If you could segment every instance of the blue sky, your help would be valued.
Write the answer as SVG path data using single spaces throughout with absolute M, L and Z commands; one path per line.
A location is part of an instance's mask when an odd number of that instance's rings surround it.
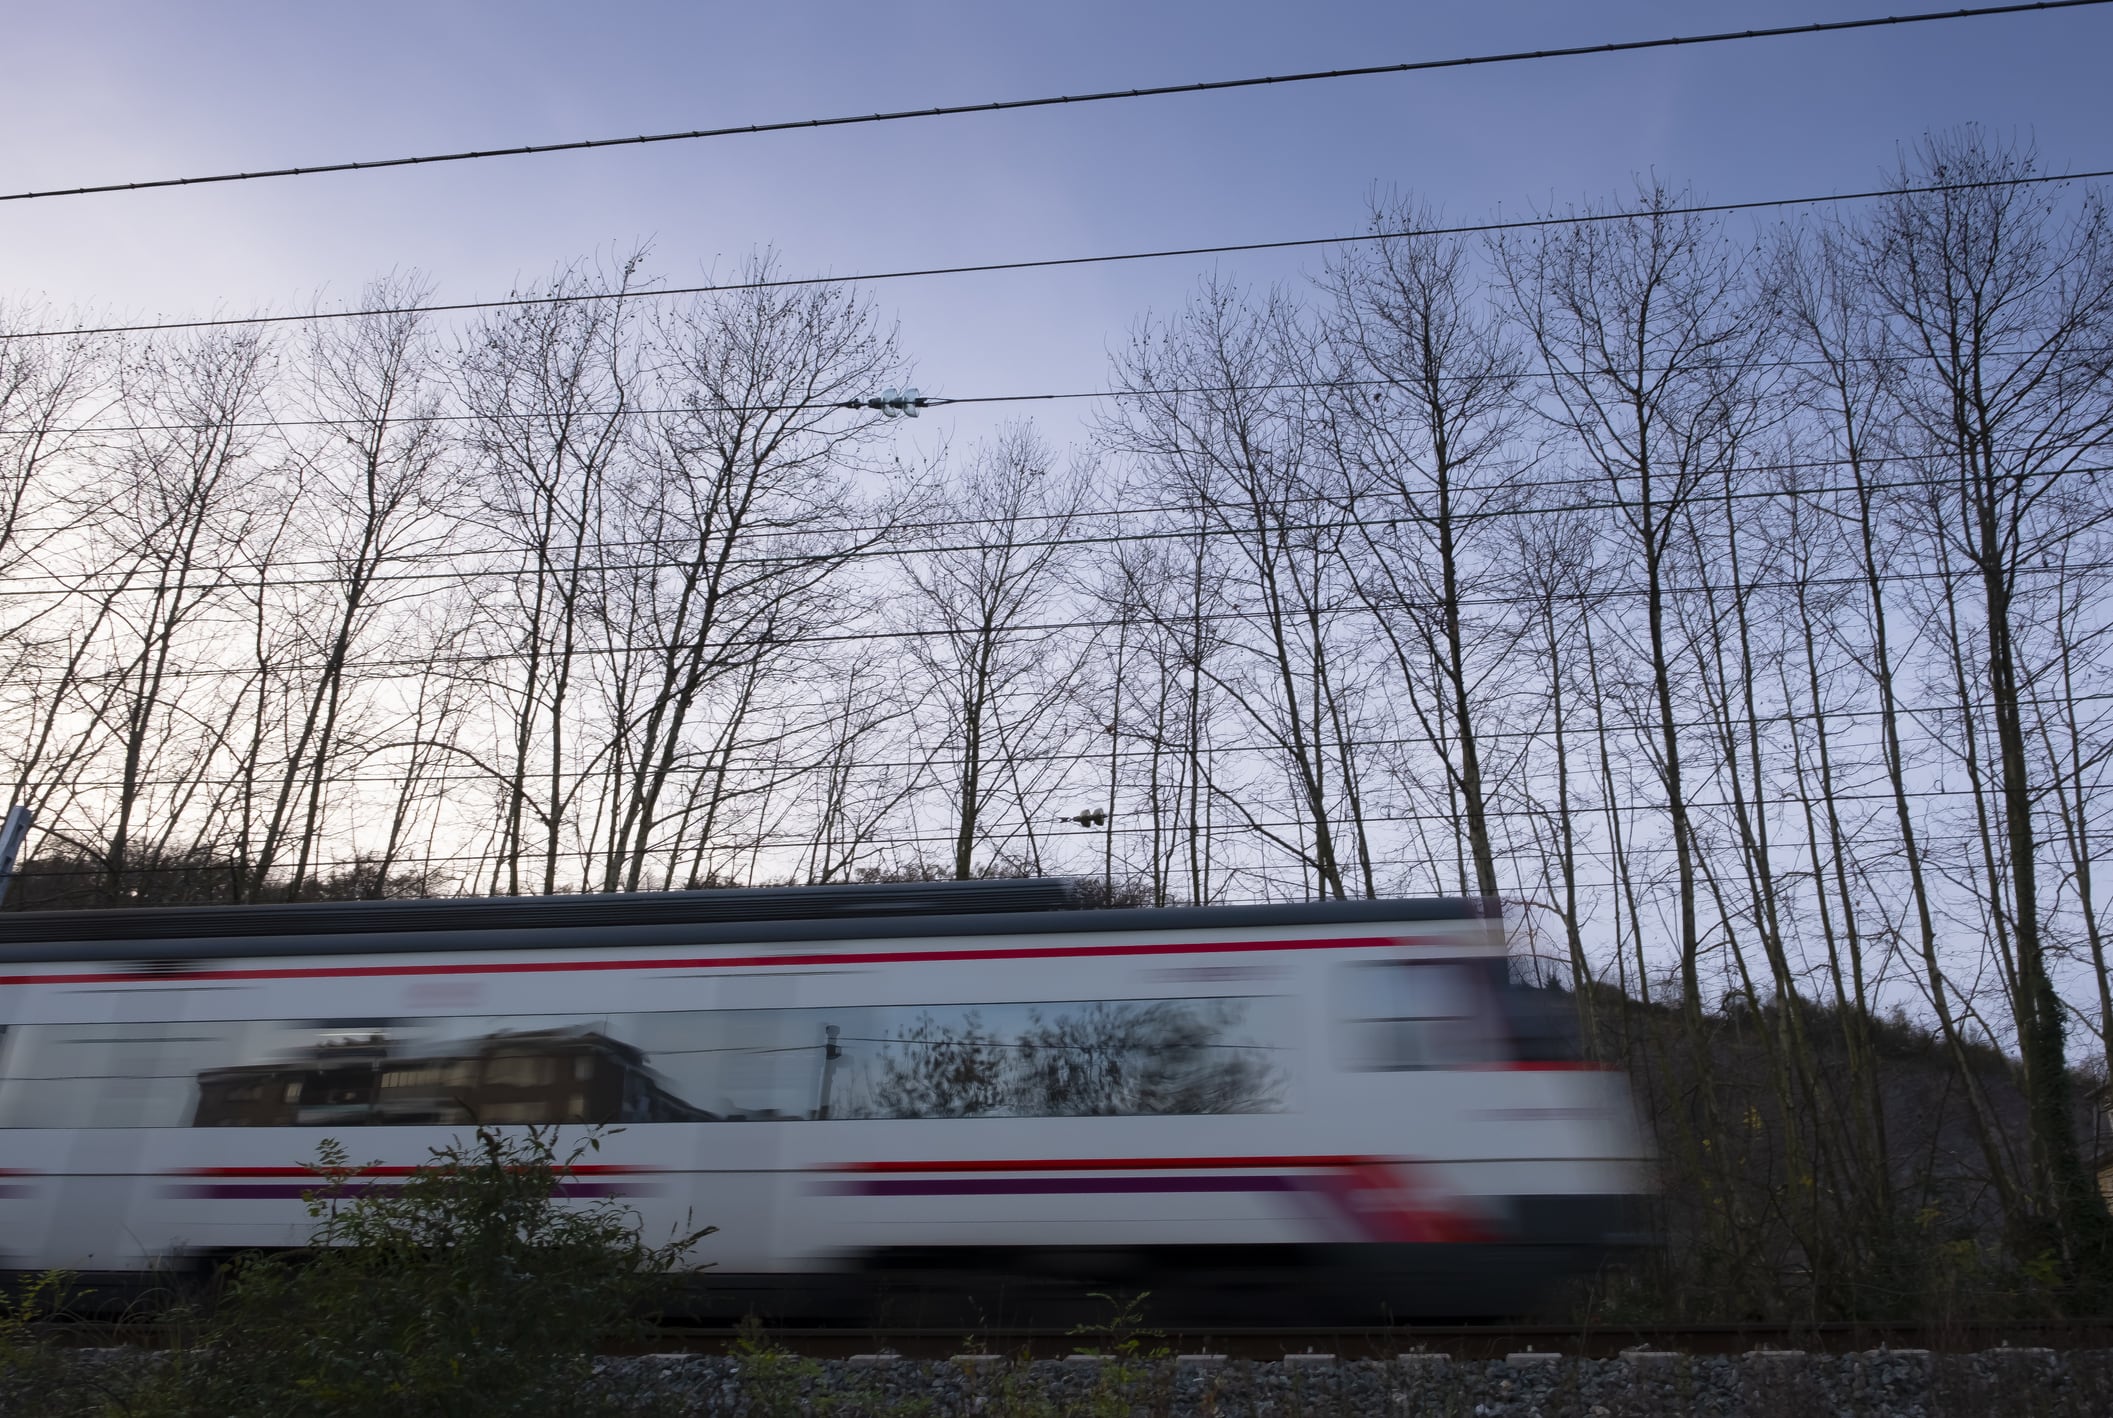
M 1459 219 L 1607 198 L 1653 171 L 1719 201 L 1868 187 L 1902 141 L 1967 120 L 2033 135 L 2052 167 L 2113 167 L 2112 7 L 1102 105 L 230 186 L 0 204 L 0 294 L 147 318 L 303 305 L 318 290 L 341 298 L 390 268 L 427 271 L 450 300 L 500 294 L 565 260 L 646 239 L 664 279 L 689 283 L 767 244 L 792 272 L 837 272 L 1353 232 L 1375 187 L 1414 190 Z M 1896 13 L 1902 0 L 1739 0 L 1735 3 L 1258 4 L 400 3 L 70 3 L 14 6 L 0 104 L 0 191 L 739 123 Z M 1210 265 L 1262 282 L 1317 265 L 1310 253 L 905 282 L 878 289 L 929 391 L 964 395 L 1098 387 L 1108 349 L 1144 310 L 1175 308 Z M 975 433 L 984 418 L 958 413 L 919 426 Z M 1075 411 L 1045 417 L 1059 441 L 1076 436 Z

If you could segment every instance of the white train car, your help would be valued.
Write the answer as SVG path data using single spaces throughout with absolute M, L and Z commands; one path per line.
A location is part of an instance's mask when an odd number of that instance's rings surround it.
M 1035 1318 L 1037 1306 L 1109 1285 L 1152 1290 L 1160 1318 L 1361 1321 L 1512 1314 L 1635 1241 L 1649 1163 L 1621 1076 L 1578 1061 L 1563 997 L 1509 979 L 1500 925 L 1472 901 L 1408 900 L 1163 910 L 1082 910 L 1066 882 L 990 883 L 0 915 L 0 1271 L 66 1270 L 108 1281 L 303 1242 L 317 1143 L 336 1137 L 383 1185 L 474 1124 L 609 1126 L 600 1150 L 567 1180 L 574 1194 L 622 1198 L 654 1238 L 709 1222 L 701 1310 L 869 1319 L 885 1295 L 894 1321 L 956 1322 L 936 1302 L 965 1298 L 983 1320 Z

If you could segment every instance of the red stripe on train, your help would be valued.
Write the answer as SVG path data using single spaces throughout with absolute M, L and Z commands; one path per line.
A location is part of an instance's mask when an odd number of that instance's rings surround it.
M 1274 952 L 1325 949 L 1369 949 L 1438 944 L 1436 938 L 1391 936 L 1225 942 L 1026 947 L 952 950 L 843 952 L 662 959 L 539 961 L 372 966 L 304 967 L 167 971 L 120 970 L 111 972 L 0 976 L 0 985 L 70 984 L 151 981 L 177 984 L 201 980 L 256 980 L 539 973 L 663 969 L 727 969 L 858 964 L 888 964 Z
M 295 1166 L 227 1166 L 178 1169 L 177 1175 L 196 1177 L 252 1178 L 309 1178 L 328 1180 L 311 1167 Z M 614 1164 L 581 1164 L 553 1169 L 563 1176 L 626 1175 L 662 1172 L 665 1168 Z M 407 1176 L 425 1169 L 414 1165 L 391 1164 L 352 1167 L 346 1170 L 352 1177 Z

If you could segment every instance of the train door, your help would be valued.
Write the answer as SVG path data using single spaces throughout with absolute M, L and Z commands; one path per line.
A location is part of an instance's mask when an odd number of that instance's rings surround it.
M 812 1104 L 801 1077 L 802 1040 L 796 1038 L 797 974 L 748 968 L 717 977 L 710 1009 L 659 1023 L 664 1038 L 647 1041 L 646 1059 L 674 1094 L 706 1120 L 688 1131 L 694 1138 L 685 1223 L 719 1228 L 699 1246 L 698 1259 L 710 1262 L 709 1287 L 743 1289 L 741 1277 L 771 1275 L 784 1268 L 789 1243 L 782 1233 L 782 1174 L 786 1129 L 806 1121 Z
M 138 1268 L 150 1243 L 137 1217 L 150 1181 L 152 1139 L 187 1096 L 187 1081 L 172 1075 L 166 1060 L 187 1047 L 189 992 L 162 983 L 59 988 L 50 999 L 51 1014 L 33 1029 L 35 1053 L 24 1049 L 18 1081 L 38 1096 L 24 1098 L 48 1150 L 52 1199 L 40 1263 L 88 1272 Z
M 0 1271 L 27 1269 L 35 1259 L 29 1248 L 32 1238 L 43 1235 L 46 1185 L 40 1179 L 45 1149 L 30 1146 L 27 1132 L 10 1116 L 10 1075 L 17 1070 L 16 1059 L 22 1034 L 16 1029 L 12 1043 L 9 1034 L 27 990 L 19 987 L 0 989 Z
M 1345 1153 L 1371 1160 L 1365 1172 L 1344 1181 L 1351 1192 L 1344 1210 L 1354 1221 L 1355 1239 L 1405 1242 L 1480 1239 L 1501 1225 L 1477 1171 L 1482 1132 L 1474 1124 L 1502 1097 L 1509 1040 L 1488 957 L 1419 956 L 1402 959 L 1339 963 L 1331 1000 L 1338 1111 Z

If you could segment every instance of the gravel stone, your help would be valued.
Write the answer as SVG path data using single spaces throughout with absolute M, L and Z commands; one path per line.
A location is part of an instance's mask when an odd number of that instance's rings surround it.
M 1294 1355 L 1285 1363 L 1208 1356 L 1099 1355 L 1097 1364 L 975 1355 L 928 1361 L 881 1355 L 826 1361 L 772 1353 L 726 1356 L 662 1354 L 601 1360 L 597 1385 L 638 1414 L 659 1418 L 1066 1418 L 1078 1414 L 1120 1418 L 1597 1418 L 1659 1418 L 1664 1414 L 1736 1418 L 2104 1418 L 2113 1413 L 2113 1350 L 2041 1351 L 1997 1349 L 1961 1355 L 1890 1349 L 1854 1354 L 1692 1356 L 1641 1351 L 1606 1360 L 1534 1353 L 1529 1364 L 1415 1353 L 1378 1361 Z M 82 1385 L 104 1383 L 118 1370 L 162 1363 L 167 1357 L 137 1350 L 75 1351 L 68 1363 Z M 0 1388 L 0 1418 L 28 1418 L 46 1411 L 33 1396 Z

